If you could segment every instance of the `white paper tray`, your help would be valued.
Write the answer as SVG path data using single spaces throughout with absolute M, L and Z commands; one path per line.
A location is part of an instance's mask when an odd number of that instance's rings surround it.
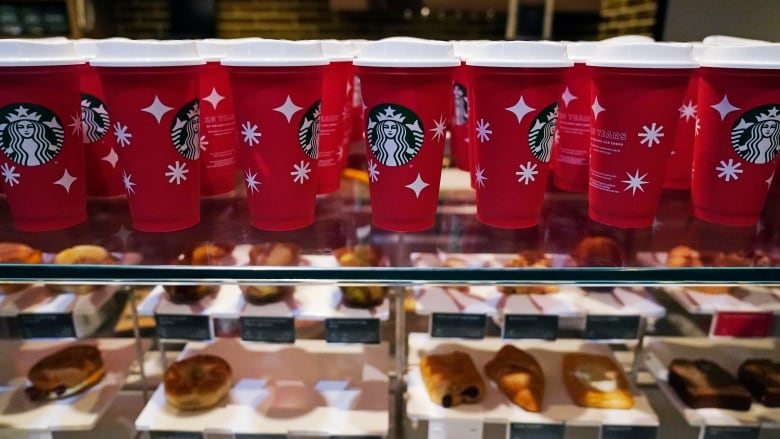
M 557 340 L 553 342 L 533 341 L 508 341 L 492 338 L 474 341 L 430 338 L 427 334 L 411 333 L 409 337 L 409 372 L 407 378 L 407 416 L 413 420 L 432 420 L 455 419 L 480 420 L 486 423 L 564 423 L 578 426 L 625 425 L 658 426 L 659 420 L 646 397 L 633 387 L 634 408 L 626 410 L 585 408 L 575 405 L 568 394 L 562 382 L 561 360 L 564 353 L 579 352 L 607 355 L 619 364 L 606 345 L 587 343 L 577 340 Z M 487 394 L 479 404 L 465 404 L 450 408 L 445 408 L 431 401 L 419 371 L 419 358 L 427 354 L 450 352 L 457 349 L 466 352 L 470 355 L 487 384 Z M 511 344 L 527 351 L 543 365 L 546 386 L 542 410 L 537 413 L 528 412 L 512 403 L 484 374 L 484 366 L 504 344 Z
M 388 344 L 370 345 L 329 345 L 322 341 L 300 340 L 293 345 L 275 345 L 243 342 L 233 339 L 222 339 L 211 343 L 188 343 L 180 358 L 200 353 L 209 353 L 221 356 L 231 365 L 233 372 L 233 386 L 228 396 L 214 408 L 195 411 L 180 411 L 166 402 L 163 385 L 159 386 L 136 421 L 136 427 L 142 431 L 201 431 L 207 433 L 354 435 L 387 435 L 389 426 Z
M 739 366 L 747 358 L 769 358 L 780 362 L 780 339 L 726 339 L 646 337 L 642 359 L 645 365 L 658 383 L 660 388 L 669 399 L 672 405 L 691 426 L 752 426 L 762 424 L 767 427 L 774 428 L 780 427 L 780 408 L 768 408 L 754 401 L 749 411 L 739 411 L 709 408 L 705 409 L 693 409 L 688 407 L 668 384 L 668 366 L 673 359 L 708 359 L 718 364 L 735 377 Z
M 131 364 L 136 358 L 136 339 L 94 339 L 76 343 L 96 345 L 101 351 L 106 375 L 98 384 L 83 393 L 64 399 L 46 402 L 31 402 L 24 391 L 29 384 L 26 377 L 30 368 L 40 359 L 68 345 L 69 343 L 49 341 L 0 341 L 0 380 L 0 425 L 9 429 L 29 431 L 91 430 L 111 404 L 124 382 Z

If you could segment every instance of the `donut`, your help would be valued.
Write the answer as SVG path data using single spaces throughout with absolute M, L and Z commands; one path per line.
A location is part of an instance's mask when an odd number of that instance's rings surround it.
M 103 377 L 105 373 L 103 360 L 99 349 L 91 345 L 72 345 L 47 356 L 37 362 L 28 372 L 28 379 L 32 385 L 25 390 L 30 400 L 50 400 L 68 397 L 82 392 L 98 383 Z
M 193 356 L 173 363 L 168 367 L 163 376 L 163 384 L 167 401 L 175 407 L 184 410 L 195 410 L 213 407 L 227 394 L 232 385 L 232 371 L 230 366 L 224 359 L 213 355 L 204 354 Z
M 274 243 L 265 243 L 253 245 L 249 253 L 249 265 L 260 266 L 297 266 L 300 262 L 300 249 L 296 244 L 276 242 Z M 265 304 L 280 300 L 284 296 L 293 292 L 295 287 L 284 285 L 243 285 L 239 286 L 248 302 L 259 304 Z
M 71 265 L 112 265 L 118 262 L 115 257 L 103 247 L 95 245 L 77 245 L 61 251 L 54 256 L 54 264 Z M 95 285 L 56 285 L 52 284 L 47 286 L 51 291 L 56 293 L 71 292 L 78 295 L 88 293 L 100 287 Z
M 0 245 L 0 263 L 17 264 L 38 264 L 42 262 L 42 255 L 41 251 L 20 243 L 2 242 Z M 23 289 L 29 287 L 29 284 L 0 284 L 0 294 L 9 294 Z

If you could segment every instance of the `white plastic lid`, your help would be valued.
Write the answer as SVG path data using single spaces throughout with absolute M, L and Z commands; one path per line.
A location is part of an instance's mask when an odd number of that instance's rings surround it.
M 358 66 L 375 67 L 407 67 L 414 68 L 437 67 L 452 67 L 460 65 L 460 60 L 454 56 L 453 45 L 449 42 L 408 37 L 392 37 L 376 41 L 363 43 L 358 56 L 353 63 Z
M 704 46 L 705 45 L 700 42 L 692 42 L 692 55 L 695 61 L 698 63 L 703 52 Z
M 98 42 L 97 54 L 90 62 L 93 66 L 104 67 L 159 67 L 199 65 L 204 64 L 204 60 L 199 56 L 195 41 L 124 40 L 120 39 L 109 39 Z
M 92 39 L 85 38 L 81 39 L 73 40 L 74 48 L 77 54 L 87 60 L 89 60 L 95 57 L 97 52 L 97 48 L 98 40 Z
M 625 35 L 608 38 L 600 41 L 600 43 L 605 44 L 621 44 L 644 43 L 651 43 L 655 41 L 654 39 L 648 36 L 633 34 L 635 35 Z
M 768 41 L 738 37 L 723 35 L 713 35 L 705 37 L 701 42 L 706 45 L 741 45 L 764 44 L 768 43 Z
M 352 61 L 358 53 L 358 49 L 353 42 L 346 40 L 335 40 L 330 39 L 326 40 L 321 40 L 322 50 L 324 56 L 332 62 L 341 62 Z
M 591 58 L 586 63 L 590 66 L 626 68 L 650 68 L 681 69 L 696 68 L 697 64 L 692 55 L 692 45 L 685 43 L 664 43 L 654 42 L 649 43 L 603 44 L 599 44 Z
M 213 38 L 215 39 L 208 39 L 196 40 L 196 46 L 199 54 L 206 62 L 218 62 L 227 55 L 231 43 L 226 40 Z
M 593 54 L 596 48 L 599 43 L 594 41 L 579 41 L 577 42 L 567 42 L 566 44 L 567 54 L 570 60 L 576 63 L 585 63 Z
M 699 62 L 702 67 L 720 67 L 740 69 L 780 69 L 780 43 L 763 43 L 765 44 L 743 45 L 705 45 L 700 57 Z
M 470 57 L 473 52 L 474 48 L 479 45 L 489 42 L 489 40 L 456 40 L 451 42 L 453 46 L 454 55 L 463 61 L 464 61 Z
M 72 42 L 68 40 L 43 41 L 39 40 L 8 39 L 4 40 L 0 39 L 0 67 L 54 66 L 57 65 L 73 65 L 84 64 L 85 60 L 77 54 Z
M 234 66 L 259 67 L 300 66 L 307 66 L 326 65 L 330 62 L 323 56 L 322 47 L 319 41 L 294 41 L 257 38 L 231 42 L 227 56 L 221 60 L 223 65 Z
M 484 43 L 474 48 L 471 55 L 466 61 L 466 65 L 488 67 L 536 67 L 541 68 L 564 67 L 571 67 L 574 63 L 567 57 L 566 45 L 562 43 L 545 41 L 501 41 Z

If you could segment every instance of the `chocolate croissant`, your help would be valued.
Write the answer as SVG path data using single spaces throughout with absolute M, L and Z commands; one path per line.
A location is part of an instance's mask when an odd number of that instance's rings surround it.
M 431 400 L 447 408 L 464 403 L 478 403 L 485 395 L 485 382 L 468 354 L 460 351 L 455 351 L 447 354 L 431 355 L 422 358 L 420 362 L 420 369 L 422 377 Z

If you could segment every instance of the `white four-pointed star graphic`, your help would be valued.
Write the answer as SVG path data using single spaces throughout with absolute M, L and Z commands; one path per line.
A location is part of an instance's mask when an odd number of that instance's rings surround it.
M 4 163 L 0 169 L 6 185 L 13 187 L 14 186 L 19 183 L 20 173 L 16 172 L 16 167 L 11 165 Z
M 445 120 L 444 120 L 443 116 L 440 116 L 439 120 L 434 120 L 435 127 L 428 130 L 434 132 L 433 137 L 436 141 L 444 138 L 447 125 Z
M 475 180 L 479 187 L 485 187 L 485 182 L 487 178 L 484 174 L 485 171 L 478 163 L 475 170 Z
M 112 168 L 115 168 L 118 161 L 118 156 L 113 148 L 111 148 L 109 152 L 106 156 L 102 157 L 101 160 L 105 161 L 111 164 Z
M 312 172 L 309 162 L 302 161 L 301 159 L 300 164 L 294 164 L 294 170 L 289 174 L 294 177 L 292 182 L 297 182 L 301 184 L 305 184 L 303 183 L 310 178 L 308 174 Z
M 568 107 L 568 104 L 572 101 L 578 99 L 578 97 L 572 94 L 568 87 L 566 87 L 561 97 L 565 105 L 565 107 Z
M 380 173 L 377 163 L 372 161 L 373 160 L 369 160 L 367 169 L 369 174 L 370 179 L 373 183 L 374 182 L 378 181 Z
M 697 109 L 697 105 L 692 102 L 694 101 L 690 100 L 688 102 L 683 104 L 678 110 L 680 113 L 680 118 L 685 118 L 686 122 L 690 120 L 696 118 Z
M 249 146 L 259 144 L 259 138 L 263 135 L 258 131 L 258 127 L 256 124 L 252 124 L 247 120 L 242 126 L 241 134 L 243 135 L 243 141 Z
M 649 127 L 646 125 L 642 126 L 643 132 L 638 133 L 638 135 L 641 139 L 640 144 L 645 144 L 646 142 L 648 147 L 652 147 L 654 143 L 656 144 L 660 144 L 660 138 L 664 136 L 663 130 L 663 126 L 658 126 L 655 122 Z
M 169 183 L 174 183 L 174 182 L 178 185 L 180 185 L 182 181 L 188 180 L 186 174 L 189 173 L 186 162 L 180 162 L 177 160 L 174 165 L 168 165 L 169 172 L 165 172 L 165 176 L 169 177 Z
M 405 186 L 407 188 L 413 191 L 418 199 L 420 194 L 425 188 L 430 185 L 424 181 L 423 181 L 419 172 L 416 178 L 412 183 Z
M 537 169 L 537 165 L 532 163 L 529 160 L 525 165 L 521 164 L 519 166 L 520 170 L 515 172 L 515 175 L 518 176 L 518 182 L 527 185 L 534 181 L 535 181 L 535 177 L 539 172 Z
M 273 110 L 283 114 L 288 122 L 289 123 L 294 114 L 303 109 L 295 104 L 294 104 L 289 94 L 284 103 L 278 107 L 274 108 Z
M 647 172 L 640 177 L 638 168 L 633 175 L 627 172 L 626 173 L 628 180 L 624 180 L 620 181 L 627 184 L 624 191 L 632 190 L 632 195 L 635 196 L 638 188 L 642 192 L 644 192 L 643 185 L 650 182 L 644 180 L 647 175 Z
M 722 120 L 724 120 L 727 115 L 732 112 L 741 109 L 733 105 L 728 101 L 727 95 L 724 95 L 721 101 L 717 104 L 710 106 L 714 109 L 720 114 Z
M 476 133 L 478 138 L 482 143 L 486 142 L 490 140 L 490 136 L 494 132 L 490 128 L 490 124 L 483 119 L 480 119 L 477 123 L 476 129 L 478 133 Z
M 592 110 L 594 115 L 594 120 L 598 118 L 598 115 L 602 112 L 607 110 L 603 107 L 601 105 L 598 101 L 598 100 L 597 96 L 594 100 L 594 102 L 591 107 Z
M 75 134 L 80 134 L 82 131 L 83 126 L 81 118 L 81 114 L 79 114 L 75 116 L 71 116 L 72 122 L 72 123 L 68 125 L 68 126 L 72 128 L 72 133 Z
M 727 182 L 733 180 L 735 181 L 739 179 L 739 175 L 745 171 L 741 168 L 742 163 L 735 163 L 733 159 L 729 159 L 728 162 L 721 160 L 719 166 L 716 166 L 715 170 L 719 172 L 718 177 L 723 179 Z
M 58 180 L 53 183 L 61 186 L 69 193 L 71 186 L 78 178 L 71 175 L 67 169 L 65 169 L 63 175 Z
M 769 187 L 770 185 L 771 187 L 775 173 L 773 172 L 771 176 L 766 180 L 765 181 Z
M 116 122 L 114 125 L 114 134 L 116 138 L 117 143 L 122 147 L 129 146 L 131 142 L 132 134 L 128 132 L 128 125 L 122 125 L 121 122 Z
M 216 110 L 218 105 L 221 101 L 225 99 L 225 97 L 221 95 L 217 92 L 215 87 L 212 87 L 212 89 L 211 93 L 207 96 L 202 99 L 210 103 L 215 110 Z
M 134 191 L 136 190 L 132 187 L 136 185 L 136 183 L 132 182 L 132 175 L 127 173 L 123 170 L 122 174 L 123 183 L 128 194 L 136 192 Z
M 525 101 L 523 96 L 520 96 L 516 104 L 510 107 L 507 107 L 506 110 L 512 113 L 516 116 L 518 124 L 520 124 L 525 115 L 535 110 L 535 109 L 527 105 Z
M 141 109 L 143 111 L 153 115 L 159 124 L 162 118 L 165 114 L 173 109 L 173 107 L 170 107 L 162 103 L 156 94 L 154 100 L 150 105 L 146 107 Z
M 245 179 L 247 186 L 248 192 L 255 193 L 259 192 L 259 188 L 258 186 L 262 184 L 257 179 L 257 173 L 252 173 L 248 168 L 245 172 Z

